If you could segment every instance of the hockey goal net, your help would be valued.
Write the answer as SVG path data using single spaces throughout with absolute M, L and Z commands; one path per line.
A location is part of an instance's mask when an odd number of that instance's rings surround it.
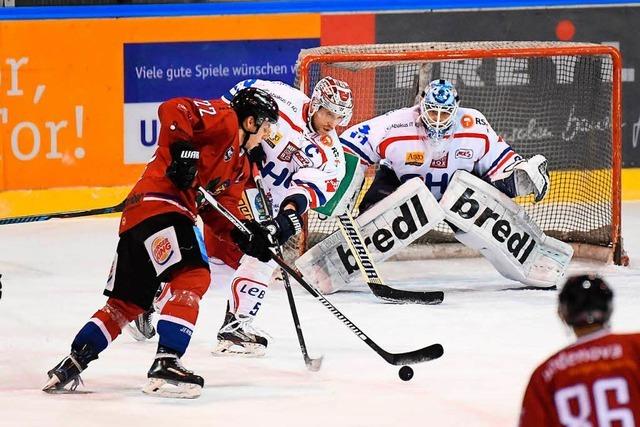
M 456 85 L 462 105 L 482 111 L 496 131 L 520 154 L 527 158 L 542 153 L 549 161 L 551 191 L 543 202 L 534 205 L 532 197 L 518 197 L 517 202 L 525 206 L 530 216 L 547 234 L 573 244 L 576 255 L 622 263 L 620 181 L 621 165 L 621 57 L 616 49 L 598 44 L 549 42 L 467 42 L 334 46 L 301 50 L 297 65 L 297 85 L 309 95 L 318 80 L 327 75 L 348 81 L 356 98 L 352 125 L 394 109 L 415 105 L 426 84 L 436 78 L 448 79 Z M 450 230 L 443 224 L 411 246 L 404 258 L 426 258 L 434 256 L 469 255 L 457 245 Z M 312 211 L 300 246 L 303 251 L 337 229 L 336 221 L 322 218 Z M 361 196 L 368 187 L 376 170 L 370 168 Z

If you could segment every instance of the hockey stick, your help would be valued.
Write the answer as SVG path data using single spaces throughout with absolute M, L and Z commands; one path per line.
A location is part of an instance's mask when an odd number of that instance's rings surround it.
M 375 296 L 385 301 L 395 303 L 405 303 L 428 304 L 432 305 L 439 304 L 444 300 L 444 293 L 441 291 L 409 291 L 392 288 L 386 285 L 383 281 L 372 259 L 371 255 L 363 242 L 363 239 L 357 225 L 348 211 L 338 217 L 338 223 L 341 231 L 355 259 L 363 278 Z
M 433 344 L 417 350 L 401 353 L 390 353 L 381 348 L 360 329 L 345 316 L 311 285 L 304 280 L 302 276 L 289 266 L 278 256 L 274 254 L 273 258 L 275 262 L 300 284 L 303 288 L 319 301 L 350 329 L 350 330 L 386 361 L 393 365 L 406 365 L 418 363 L 436 359 L 442 356 L 444 351 L 442 345 L 438 344 Z M 251 233 L 240 220 L 239 220 L 223 206 L 219 204 L 216 200 L 205 188 L 199 186 L 199 190 L 203 196 L 219 213 L 225 217 L 244 233 L 250 235 Z
M 0 225 L 35 222 L 44 221 L 57 218 L 73 218 L 87 216 L 107 214 L 121 212 L 123 211 L 125 204 L 125 200 L 120 203 L 111 207 L 95 208 L 93 209 L 54 213 L 37 215 L 31 215 L 7 218 L 0 219 Z
M 322 356 L 314 359 L 309 356 L 302 331 L 293 293 L 291 287 L 289 276 L 285 270 L 281 268 L 284 285 L 288 300 L 300 348 L 306 365 L 309 370 L 314 372 L 319 370 L 321 366 L 323 358 Z M 254 164 L 253 173 L 255 183 L 266 213 L 270 220 L 272 218 L 272 207 L 266 196 L 263 180 L 258 168 Z M 278 257 L 283 258 L 281 247 L 279 245 L 275 251 Z

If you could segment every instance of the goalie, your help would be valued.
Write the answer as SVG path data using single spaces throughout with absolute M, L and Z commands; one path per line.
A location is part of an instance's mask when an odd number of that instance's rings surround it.
M 562 278 L 573 252 L 569 245 L 544 235 L 523 210 L 510 198 L 533 194 L 536 203 L 542 201 L 550 189 L 546 158 L 538 154 L 527 160 L 518 155 L 492 128 L 483 114 L 474 109 L 460 107 L 457 92 L 451 82 L 441 79 L 430 82 L 418 105 L 392 111 L 353 126 L 340 135 L 345 152 L 357 155 L 361 161 L 361 169 L 376 163 L 381 165 L 372 184 L 361 202 L 358 222 L 375 260 L 384 260 L 434 227 L 443 218 L 452 227 L 459 242 L 480 251 L 505 277 L 536 287 L 552 287 Z M 323 291 L 330 292 L 338 290 L 356 276 L 349 267 L 348 257 L 340 254 L 339 244 L 333 243 L 338 262 L 329 265 L 332 255 L 326 245 L 323 255 L 313 249 L 296 263 L 303 273 L 314 274 L 318 279 L 320 270 L 324 271 Z M 421 204 L 414 203 L 416 193 L 420 193 Z

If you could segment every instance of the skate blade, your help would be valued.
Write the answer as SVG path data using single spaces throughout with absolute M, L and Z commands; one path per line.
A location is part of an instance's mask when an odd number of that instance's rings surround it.
M 137 341 L 146 341 L 147 337 L 143 334 L 135 327 L 134 323 L 128 323 L 125 328 L 128 333 Z
M 54 374 L 45 385 L 42 390 L 43 391 L 49 394 L 89 394 L 93 393 L 92 391 L 72 389 L 70 388 L 59 387 L 59 380 Z
M 240 357 L 246 357 L 251 358 L 264 356 L 266 353 L 266 347 L 260 344 L 248 343 L 241 345 L 236 344 L 231 341 L 223 340 L 218 342 L 217 346 L 212 351 L 212 355 L 219 357 L 233 356 Z
M 173 398 L 193 399 L 197 398 L 201 395 L 202 387 L 196 384 L 178 382 L 155 378 L 150 378 L 148 383 L 143 387 L 142 392 L 149 395 L 158 397 Z

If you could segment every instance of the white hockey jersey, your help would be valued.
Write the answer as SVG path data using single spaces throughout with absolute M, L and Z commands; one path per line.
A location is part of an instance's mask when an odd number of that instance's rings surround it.
M 419 105 L 392 111 L 356 125 L 344 131 L 340 136 L 345 151 L 358 155 L 365 164 L 375 164 L 385 159 L 402 183 L 413 177 L 421 177 L 438 201 L 442 197 L 454 172 L 458 170 L 465 170 L 489 182 L 493 181 L 497 173 L 522 159 L 491 127 L 485 117 L 479 111 L 469 108 L 459 108 L 454 118 L 453 131 L 448 137 L 449 146 L 447 154 L 439 159 L 433 159 L 425 128 L 420 118 Z
M 281 203 L 288 195 L 301 194 L 309 201 L 308 208 L 315 208 L 323 205 L 333 196 L 345 174 L 345 162 L 343 148 L 335 131 L 322 137 L 308 127 L 308 111 L 310 99 L 302 92 L 282 82 L 251 79 L 240 82 L 223 97 L 229 103 L 234 94 L 243 88 L 254 87 L 264 90 L 270 94 L 278 104 L 280 117 L 276 125 L 272 127 L 271 137 L 261 143 L 268 158 L 261 172 L 265 186 L 274 209 L 274 216 L 278 211 Z

